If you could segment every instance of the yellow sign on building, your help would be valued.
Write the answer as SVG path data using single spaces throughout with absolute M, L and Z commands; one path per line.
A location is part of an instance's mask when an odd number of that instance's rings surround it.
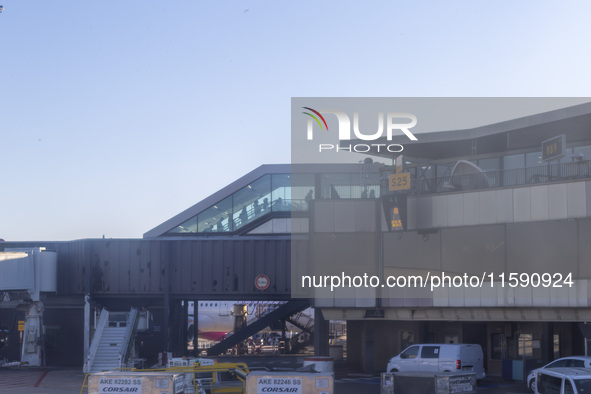
M 405 190 L 410 189 L 410 173 L 407 172 L 394 174 L 389 175 L 389 190 L 392 191 Z

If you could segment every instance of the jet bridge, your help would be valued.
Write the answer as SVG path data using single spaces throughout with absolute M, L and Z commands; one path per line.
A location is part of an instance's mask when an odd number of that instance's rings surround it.
M 39 366 L 43 365 L 44 343 L 43 339 L 45 331 L 43 321 L 44 304 L 41 300 L 41 293 L 55 293 L 57 289 L 57 252 L 50 251 L 40 248 L 7 248 L 4 252 L 0 252 L 0 291 L 4 293 L 0 301 L 0 306 L 9 307 L 24 304 L 26 309 L 21 355 L 21 362 L 33 366 Z

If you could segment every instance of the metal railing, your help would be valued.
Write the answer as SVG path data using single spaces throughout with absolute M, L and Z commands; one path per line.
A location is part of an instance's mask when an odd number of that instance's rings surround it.
M 121 367 L 126 363 L 133 346 L 133 340 L 137 327 L 139 316 L 137 308 L 131 308 L 130 312 L 127 315 L 126 330 L 122 341 L 121 348 L 119 355 L 119 363 Z
M 100 340 L 93 340 L 96 338 L 101 338 L 105 327 L 107 326 L 109 319 L 109 313 L 104 307 L 100 314 L 96 329 L 94 333 L 93 338 L 89 352 L 83 368 L 85 373 L 89 373 L 91 371 L 98 348 Z
M 451 192 L 489 189 L 558 182 L 591 178 L 591 160 L 568 163 L 548 164 L 540 166 L 516 169 L 501 170 L 470 174 L 453 175 L 435 178 L 421 179 L 413 179 L 410 194 L 418 195 Z

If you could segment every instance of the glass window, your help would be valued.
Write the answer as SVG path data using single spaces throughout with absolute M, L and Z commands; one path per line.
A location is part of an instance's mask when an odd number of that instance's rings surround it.
M 526 165 L 527 168 L 542 166 L 545 164 L 542 160 L 542 153 L 540 152 L 530 152 L 525 155 Z
M 312 174 L 292 174 L 291 181 L 291 196 L 292 200 L 291 205 L 291 210 L 308 210 L 308 202 L 316 198 L 315 193 L 315 176 Z
M 521 357 L 525 356 L 526 357 L 532 357 L 533 355 L 533 338 L 532 334 L 519 334 L 518 343 L 519 348 L 518 355 Z
M 178 226 L 167 232 L 170 233 L 176 234 L 185 233 L 196 233 L 198 228 L 197 221 L 197 216 L 195 216 Z
M 492 158 L 482 159 L 478 160 L 478 165 L 482 170 L 487 171 L 495 171 L 500 170 L 500 158 L 496 157 L 497 158 Z
M 503 184 L 506 186 L 521 184 L 524 184 L 525 178 L 524 172 L 525 164 L 525 154 L 517 154 L 515 155 L 510 155 L 503 157 Z
M 231 220 L 232 214 L 232 196 L 229 197 L 215 204 L 198 215 L 198 232 L 229 232 L 233 231 L 233 221 Z
M 515 154 L 517 155 L 512 155 L 504 156 L 503 159 L 503 170 L 524 168 L 525 166 L 524 158 L 524 154 Z
M 538 387 L 537 388 L 540 394 L 560 393 L 562 384 L 562 380 L 560 378 L 548 375 L 542 373 L 537 377 L 539 378 L 537 383 Z
M 552 368 L 567 367 L 570 363 L 571 360 L 567 359 L 563 359 L 565 360 L 558 360 L 552 363 L 548 364 L 545 368 Z
M 271 206 L 273 211 L 287 211 L 291 210 L 290 204 L 291 202 L 291 176 L 288 174 L 273 174 L 272 179 Z
M 565 379 L 564 392 L 566 394 L 574 394 L 575 392 L 573 387 L 570 381 Z M 583 392 L 585 391 L 580 391 Z
M 503 353 L 504 348 L 503 343 L 504 345 L 504 335 L 500 333 L 492 333 L 490 338 L 491 342 L 491 355 L 490 360 L 501 360 L 504 356 L 504 351 Z
M 591 379 L 578 379 L 576 380 L 575 381 L 575 385 L 579 393 L 587 393 L 591 392 Z
M 327 199 L 331 199 L 350 198 L 350 192 L 351 178 L 350 174 L 325 174 L 322 176 L 321 187 L 322 198 Z
M 496 187 L 500 186 L 500 173 L 499 171 L 501 166 L 500 163 L 500 158 L 496 157 L 497 158 L 492 158 L 482 159 L 478 160 L 478 166 L 486 173 L 485 178 L 486 176 L 486 182 L 489 187 Z
M 578 147 L 574 147 L 572 152 L 576 155 L 578 155 L 582 154 L 582 160 L 591 160 L 591 146 L 580 146 Z
M 570 364 L 569 367 L 573 367 L 584 368 L 584 364 L 583 360 L 573 359 Z
M 271 193 L 271 175 L 265 175 L 248 185 L 234 193 L 233 198 L 233 221 L 236 229 L 242 227 L 252 221 L 265 214 L 269 211 L 268 201 Z M 265 197 L 267 200 L 267 210 L 262 209 Z
M 565 154 L 564 156 L 560 158 L 560 163 L 568 163 L 572 162 L 572 160 L 573 148 L 565 148 Z
M 542 152 L 531 152 L 526 154 L 526 168 L 525 182 L 529 184 L 533 183 L 546 182 L 548 179 L 547 172 L 548 174 L 548 167 L 545 162 L 542 161 Z
M 418 355 L 419 350 L 419 346 L 412 346 L 406 350 L 401 354 L 401 358 L 416 358 Z
M 360 186 L 357 186 L 357 190 L 352 193 L 352 198 L 380 198 L 380 177 L 378 173 L 363 173 L 360 182 Z
M 560 357 L 560 335 L 558 334 L 554 334 L 553 337 L 553 349 L 554 359 L 556 359 Z
M 422 350 L 421 351 L 421 358 L 439 358 L 439 353 L 440 347 L 438 346 L 423 346 Z
M 451 170 L 453 167 L 453 165 L 448 164 L 446 165 L 437 165 L 436 169 L 437 175 L 438 179 L 439 178 L 452 175 L 451 174 Z

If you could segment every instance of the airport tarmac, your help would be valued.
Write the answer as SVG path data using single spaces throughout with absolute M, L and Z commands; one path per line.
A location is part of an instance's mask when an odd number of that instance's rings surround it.
M 80 393 L 85 375 L 81 369 L 69 368 L 54 368 L 48 367 L 44 368 L 32 367 L 6 367 L 0 369 L 0 393 L 5 394 L 65 394 Z M 335 373 L 335 394 L 380 394 L 380 380 L 378 375 L 358 374 L 337 367 Z M 478 393 L 487 394 L 512 394 L 531 393 L 522 382 L 506 381 L 500 378 L 487 378 L 479 383 Z M 287 369 L 290 364 L 297 363 L 297 357 L 275 357 L 275 363 L 279 360 Z M 264 360 L 254 357 L 249 360 L 261 365 L 270 359 Z

